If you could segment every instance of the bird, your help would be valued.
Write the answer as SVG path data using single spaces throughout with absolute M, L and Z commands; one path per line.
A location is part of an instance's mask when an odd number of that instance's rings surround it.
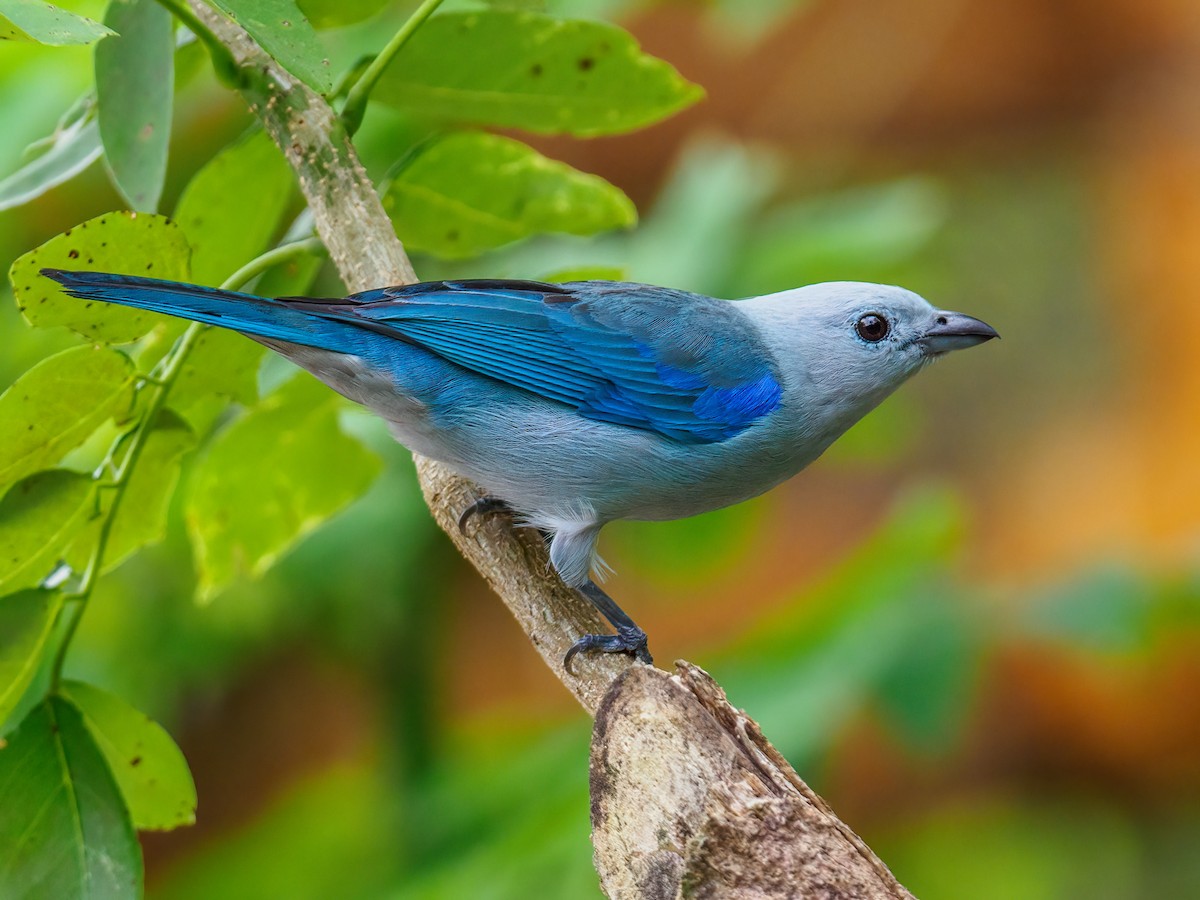
M 677 289 L 628 282 L 584 281 L 561 283 L 496 279 L 435 281 L 366 290 L 343 298 L 265 297 L 179 282 L 116 274 L 42 268 L 69 296 L 139 308 L 238 331 L 283 355 L 342 395 L 380 415 L 401 445 L 445 464 L 485 491 L 458 519 L 463 530 L 472 517 L 504 512 L 544 533 L 556 575 L 603 615 L 615 633 L 580 635 L 563 659 L 568 672 L 577 653 L 624 653 L 651 664 L 647 635 L 598 584 L 605 570 L 596 548 L 601 528 L 617 519 L 672 521 L 738 503 L 769 490 L 804 469 L 849 428 L 916 372 L 948 353 L 999 337 L 990 325 L 969 315 L 940 309 L 903 287 L 860 282 L 826 282 L 740 300 L 725 300 Z

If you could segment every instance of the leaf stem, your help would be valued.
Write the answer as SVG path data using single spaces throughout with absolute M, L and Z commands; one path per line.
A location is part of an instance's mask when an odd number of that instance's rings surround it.
M 340 115 L 343 126 L 349 136 L 353 135 L 361 125 L 369 97 L 383 73 L 399 51 L 423 22 L 441 5 L 442 0 L 424 0 L 370 64 L 350 89 Z
M 310 253 L 318 253 L 324 251 L 324 243 L 317 237 L 308 238 L 284 244 L 264 253 L 247 263 L 230 276 L 221 286 L 224 290 L 237 290 L 258 275 L 273 267 L 294 257 Z
M 82 576 L 78 588 L 70 598 L 76 605 L 54 659 L 51 678 L 52 688 L 58 690 L 67 650 L 72 641 L 102 567 L 104 555 L 112 528 L 132 472 L 153 430 L 153 423 L 164 407 L 170 390 L 179 377 L 190 354 L 208 326 L 193 322 L 162 361 L 154 378 L 143 380 L 143 388 L 154 391 L 134 432 L 124 459 L 108 481 L 96 486 L 113 490 L 112 502 L 104 512 L 95 547 Z M 310 238 L 280 246 L 264 253 L 244 265 L 222 283 L 222 290 L 236 290 L 269 268 L 293 257 L 314 251 L 322 246 L 318 238 Z

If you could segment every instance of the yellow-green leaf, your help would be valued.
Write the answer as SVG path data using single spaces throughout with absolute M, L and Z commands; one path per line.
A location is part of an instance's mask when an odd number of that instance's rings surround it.
M 172 412 L 166 411 L 158 417 L 132 470 L 110 531 L 105 551 L 104 570 L 108 571 L 115 568 L 143 547 L 160 541 L 165 537 L 170 503 L 180 477 L 181 457 L 195 445 L 196 438 L 188 424 Z
M 40 275 L 41 268 L 98 271 L 187 281 L 190 250 L 181 230 L 166 217 L 134 212 L 111 212 L 83 223 L 16 259 L 9 272 L 17 305 L 29 323 L 38 326 L 65 325 L 93 342 L 120 343 L 137 340 L 167 318 L 154 313 L 97 301 L 85 301 L 66 295 L 55 282 Z
M 106 420 L 130 415 L 136 374 L 132 362 L 123 353 L 107 348 L 83 346 L 64 351 L 39 362 L 0 396 L 0 489 L 40 470 L 57 464 L 67 452 L 80 445 Z
M 85 527 L 95 507 L 93 478 L 61 468 L 37 473 L 13 485 L 0 500 L 0 595 L 40 585 L 53 570 L 79 531 Z
M 194 783 L 184 756 L 170 736 L 161 726 L 117 696 L 85 683 L 68 680 L 60 691 L 82 714 L 84 723 L 106 760 L 119 788 L 134 825 L 138 830 L 167 830 L 194 823 L 197 798 Z
M 257 130 L 223 149 L 198 172 L 187 185 L 175 209 L 174 221 L 182 228 L 192 249 L 191 279 L 200 284 L 218 286 L 240 267 L 266 250 L 294 193 L 291 169 L 280 151 L 265 132 Z
M 298 0 L 298 6 L 316 29 L 340 27 L 359 22 L 376 14 L 389 5 L 387 0 Z
M 94 21 L 59 8 L 42 0 L 0 0 L 0 41 L 7 40 L 38 43 L 57 46 L 88 44 L 115 32 Z
M 54 622 L 63 602 L 61 593 L 35 589 L 0 597 L 0 725 L 5 721 L 21 699 L 38 669 Z M 7 803 L 7 797 L 5 803 L 0 803 L 0 816 Z
M 309 376 L 301 375 L 284 385 L 218 435 L 191 475 L 185 515 L 196 553 L 199 578 L 198 599 L 208 600 L 240 575 L 260 576 L 289 548 L 367 490 L 379 470 L 379 460 L 356 441 L 342 433 L 336 420 L 340 402 L 334 393 Z
M 555 232 L 583 235 L 634 225 L 637 217 L 635 206 L 620 190 L 597 176 L 582 173 L 560 162 L 550 160 L 516 140 L 479 132 L 462 132 L 446 136 L 423 149 L 389 184 L 383 203 L 406 247 L 448 258 L 467 257 L 538 233 Z

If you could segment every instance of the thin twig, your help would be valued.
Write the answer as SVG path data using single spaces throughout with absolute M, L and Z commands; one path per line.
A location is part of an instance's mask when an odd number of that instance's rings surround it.
M 355 134 L 361 124 L 369 97 L 384 72 L 399 51 L 428 17 L 440 6 L 443 0 L 425 0 L 405 22 L 379 54 L 371 62 L 351 88 L 341 112 L 341 120 L 348 135 Z

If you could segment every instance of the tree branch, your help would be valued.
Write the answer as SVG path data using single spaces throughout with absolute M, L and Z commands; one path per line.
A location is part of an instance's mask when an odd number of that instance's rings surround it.
M 731 707 L 719 685 L 701 669 L 680 660 L 675 676 L 651 667 L 635 667 L 617 679 L 595 718 L 590 770 L 594 860 L 606 893 L 615 900 L 821 897 L 842 900 L 914 900 L 872 850 L 809 788 L 745 713 Z
M 383 286 L 417 282 L 416 275 L 336 113 L 326 101 L 268 57 L 241 28 L 198 0 L 187 0 L 196 17 L 231 54 L 245 76 L 239 80 L 241 93 L 291 163 L 320 235 L 346 287 L 352 292 Z M 566 651 L 580 634 L 605 631 L 605 625 L 598 615 L 553 575 L 543 542 L 534 530 L 510 528 L 495 520 L 461 534 L 457 526 L 458 515 L 481 493 L 478 488 L 434 461 L 417 457 L 417 467 L 424 495 L 437 522 L 503 600 L 547 664 L 587 711 L 594 714 L 613 679 L 632 664 L 623 655 L 590 656 L 576 661 L 574 676 L 561 665 Z

